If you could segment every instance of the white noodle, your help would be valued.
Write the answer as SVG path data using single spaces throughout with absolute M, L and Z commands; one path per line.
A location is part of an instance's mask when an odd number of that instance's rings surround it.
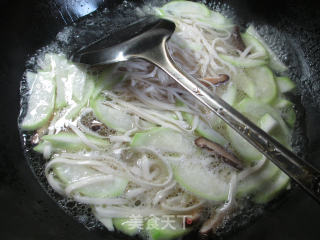
M 260 57 L 264 57 L 265 55 L 265 53 L 263 52 L 258 52 L 251 54 L 246 57 L 250 59 L 255 59 Z
M 99 148 L 88 139 L 78 128 L 71 123 L 70 122 L 67 126 L 71 128 L 73 132 L 75 132 L 79 137 L 82 142 L 86 145 L 92 149 L 97 150 L 99 150 Z
M 127 199 L 119 198 L 99 198 L 87 197 L 76 194 L 75 194 L 71 197 L 76 201 L 85 204 L 103 205 L 122 205 L 128 203 L 128 201 Z
M 173 182 L 172 184 L 161 190 L 157 192 L 157 193 L 153 200 L 153 205 L 157 205 L 160 201 L 169 195 L 172 189 L 176 186 L 176 182 Z
M 116 100 L 121 106 L 125 107 L 126 111 L 135 114 L 146 120 L 161 126 L 164 127 L 170 128 L 179 131 L 181 131 L 182 130 L 178 127 L 170 123 L 164 121 L 154 116 L 144 109 L 140 108 L 137 107 L 132 104 L 118 100 Z M 106 102 L 106 105 L 112 106 L 113 107 L 117 105 L 110 102 Z
M 43 152 L 43 156 L 45 159 L 49 159 L 52 153 L 52 149 L 53 151 L 51 144 L 49 142 L 45 142 Z
M 172 181 L 173 175 L 171 167 L 158 153 L 159 160 L 160 158 L 167 168 L 168 174 L 167 179 L 162 183 L 155 183 L 141 179 L 132 174 L 127 165 L 120 161 L 116 161 L 115 159 L 111 158 L 110 159 L 112 163 L 116 165 L 119 169 L 119 176 L 123 176 L 129 179 L 133 182 L 139 185 L 147 187 L 164 187 L 168 185 Z M 101 165 L 97 167 L 96 164 L 92 164 L 91 167 L 103 173 L 110 174 L 110 172 L 111 168 L 110 167 Z M 101 159 L 101 158 L 96 156 L 95 160 Z M 83 159 L 87 160 L 89 159 L 85 157 Z M 93 155 L 90 159 L 94 159 Z M 122 173 L 120 173 L 120 168 L 122 171 Z M 150 148 L 148 151 L 151 152 Z M 102 157 L 103 160 L 105 158 L 103 157 Z
M 157 208 L 142 208 L 136 207 L 138 208 L 120 207 L 105 207 L 96 206 L 94 209 L 95 213 L 99 215 L 99 216 L 111 218 L 129 218 L 134 215 L 136 216 L 149 217 L 150 215 L 159 216 L 165 215 L 169 213 L 169 211 L 161 210 Z
M 267 162 L 266 158 L 264 157 L 259 161 L 254 165 L 254 166 L 244 170 L 238 174 L 238 180 L 241 181 L 243 180 L 254 173 L 260 170 Z
M 145 155 L 141 158 L 143 159 L 139 159 L 140 163 L 141 163 L 140 166 L 142 170 L 143 176 L 143 178 L 150 181 L 151 179 L 152 181 L 152 178 L 150 174 L 150 168 L 152 164 L 149 159 L 149 157 L 148 159 Z M 137 163 L 138 165 L 140 164 L 138 163 Z
M 62 186 L 62 184 L 58 181 L 57 181 L 53 175 L 54 174 L 50 174 L 46 175 L 48 182 L 53 189 L 58 193 L 62 195 L 65 195 L 64 186 Z
M 65 189 L 66 194 L 69 195 L 74 191 L 79 188 L 94 184 L 95 183 L 106 182 L 111 183 L 114 181 L 114 177 L 111 175 L 105 176 L 101 175 L 99 176 L 92 176 L 87 178 L 81 179 L 75 182 L 68 185 Z
M 138 128 L 134 128 L 132 129 L 131 129 L 124 133 L 123 135 L 119 136 L 109 136 L 110 141 L 115 142 L 131 142 L 131 137 L 129 136 L 138 131 Z
M 143 188 L 135 188 L 137 189 L 132 189 L 128 190 L 125 196 L 130 199 L 134 198 L 141 194 L 142 194 L 147 190 Z
M 231 179 L 229 186 L 228 199 L 226 203 L 215 212 L 217 213 L 203 224 L 200 230 L 201 233 L 207 233 L 211 228 L 214 232 L 218 226 L 221 224 L 225 216 L 227 216 L 232 209 L 234 208 L 235 202 L 236 193 L 237 185 L 237 176 L 238 175 L 234 174 Z
M 102 162 L 93 160 L 71 160 L 63 158 L 58 158 L 60 157 L 56 158 L 55 158 L 52 160 L 46 165 L 45 172 L 48 173 L 51 168 L 56 164 L 60 163 L 64 164 L 77 165 L 82 165 L 93 166 L 91 165 L 98 166 L 102 166 L 106 165 Z
M 131 142 L 131 138 L 129 136 L 125 136 L 124 135 L 120 136 L 108 136 L 109 140 L 112 142 Z
M 253 47 L 252 45 L 248 46 L 240 55 L 241 58 L 243 58 L 247 57 L 248 53 L 249 54 Z
M 196 114 L 193 118 L 191 131 L 193 132 L 198 126 L 199 124 L 199 116 L 197 115 Z
M 175 207 L 167 205 L 165 202 L 163 202 L 160 204 L 162 208 L 171 211 L 169 212 L 178 213 L 185 213 L 190 212 L 201 207 L 202 206 L 203 206 L 206 201 L 202 200 L 197 203 L 191 206 L 187 207 Z

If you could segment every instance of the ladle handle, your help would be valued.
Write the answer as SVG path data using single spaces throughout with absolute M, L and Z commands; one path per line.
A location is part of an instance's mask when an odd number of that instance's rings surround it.
M 291 151 L 286 148 L 270 136 L 216 95 L 210 92 L 197 80 L 193 77 L 183 72 L 174 62 L 169 55 L 166 46 L 166 39 L 159 45 L 154 47 L 153 51 L 148 51 L 137 56 L 145 59 L 155 64 L 167 73 L 196 98 L 221 118 L 225 122 L 249 142 L 253 146 L 263 154 L 267 158 L 271 160 L 275 164 L 297 183 L 320 204 L 320 172 L 308 163 L 298 157 Z

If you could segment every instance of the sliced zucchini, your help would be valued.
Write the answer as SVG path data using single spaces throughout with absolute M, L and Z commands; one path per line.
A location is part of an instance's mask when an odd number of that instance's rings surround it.
M 186 16 L 202 18 L 209 17 L 211 12 L 204 4 L 188 1 L 172 1 L 164 5 L 159 9 L 158 8 L 160 15 L 165 18 L 167 14 L 180 17 L 184 17 Z
M 88 102 L 84 101 L 83 102 L 75 104 L 72 105 L 67 107 L 66 112 L 66 116 L 64 117 L 68 120 L 73 120 L 77 117 L 81 110 L 86 104 Z
M 171 18 L 172 16 L 177 17 L 184 17 L 188 16 L 197 18 L 202 24 L 216 29 L 221 30 L 230 29 L 233 25 L 230 20 L 226 18 L 221 14 L 217 12 L 209 10 L 204 4 L 188 1 L 183 1 L 177 0 L 179 1 L 172 1 L 166 4 L 161 8 L 156 8 L 157 15 L 163 18 Z
M 237 86 L 237 88 L 241 90 L 251 98 L 254 98 L 255 96 L 255 92 L 256 86 L 253 80 L 249 77 L 247 73 L 243 70 L 244 71 L 241 71 L 236 75 L 234 79 L 235 83 Z
M 213 169 L 209 169 L 196 162 L 185 160 L 185 161 L 174 166 L 173 171 L 175 179 L 180 185 L 182 187 L 188 191 L 201 198 L 217 202 L 222 202 L 228 199 L 230 173 L 235 170 L 225 169 L 220 169 L 216 171 Z M 237 190 L 237 197 L 244 197 L 257 191 L 263 186 L 272 180 L 276 176 L 279 169 L 272 163 L 268 161 L 262 168 L 239 183 Z
M 227 88 L 227 89 L 221 96 L 222 99 L 230 105 L 232 106 L 236 103 L 237 95 L 237 89 L 235 85 L 235 84 L 230 83 Z
M 57 90 L 55 107 L 56 109 L 60 109 L 66 106 L 71 102 L 72 96 L 72 83 L 69 77 L 68 76 L 68 71 L 69 70 L 65 71 L 73 64 L 68 62 L 68 61 L 64 55 L 52 54 L 46 54 L 47 61 L 49 61 L 51 66 L 51 70 L 52 72 L 55 76 L 57 86 Z
M 196 133 L 214 142 L 218 143 L 223 146 L 227 145 L 228 143 L 228 141 L 219 133 L 213 129 L 207 124 L 200 119 L 197 127 L 195 130 Z M 193 121 L 193 117 L 191 114 L 187 113 L 183 112 L 185 113 L 182 113 L 184 119 L 191 125 L 192 125 Z
M 35 75 L 29 74 L 29 77 L 35 77 L 35 79 L 28 81 L 33 83 L 30 87 L 30 95 L 28 101 L 28 107 L 26 115 L 23 120 L 20 127 L 24 130 L 34 130 L 39 128 L 45 125 L 49 120 L 52 115 L 54 109 L 55 99 L 55 92 L 56 88 L 54 78 L 50 72 L 40 72 Z
M 68 63 L 68 61 L 64 54 L 48 53 L 46 53 L 43 59 L 41 59 L 38 63 L 42 71 L 49 72 L 55 72 L 63 71 L 65 74 L 65 67 Z
M 283 93 L 284 93 L 294 90 L 296 86 L 294 82 L 288 77 L 276 77 L 277 84 L 280 92 Z
M 250 163 L 258 161 L 262 156 L 262 154 L 257 150 L 240 135 L 234 130 L 230 127 L 227 127 L 227 133 L 229 137 L 229 139 L 233 147 L 240 156 L 245 162 Z
M 170 219 L 170 221 L 176 220 L 172 224 L 171 221 L 169 226 L 166 226 L 165 223 L 164 223 L 159 220 L 154 219 L 156 218 L 151 218 L 146 222 L 145 227 L 146 231 L 151 240 L 170 240 L 179 238 L 187 234 L 192 230 L 191 228 L 187 228 L 183 229 L 182 224 L 182 218 L 180 218 Z
M 147 147 L 152 148 L 166 152 L 180 153 L 185 154 L 190 154 L 194 152 L 195 147 L 193 141 L 186 136 L 174 130 L 167 128 L 157 127 L 148 131 L 140 133 L 136 133 L 133 138 L 130 146 L 133 148 L 140 148 Z
M 289 126 L 289 127 L 294 128 L 294 127 L 296 120 L 296 113 L 294 109 L 292 108 L 288 109 L 285 113 L 284 111 L 283 116 L 286 122 Z
M 274 165 L 271 161 L 267 160 L 267 161 L 263 167 L 259 170 L 243 180 L 243 181 L 239 183 L 237 190 L 237 196 L 240 197 L 244 197 L 248 195 L 249 194 L 253 194 L 258 191 L 271 181 L 276 178 L 276 177 L 279 172 L 280 171 L 278 167 Z
M 60 108 L 67 105 L 70 101 L 72 99 L 77 102 L 81 102 L 86 91 L 86 82 L 87 72 L 85 67 L 81 65 L 77 65 L 67 60 L 67 58 L 62 54 L 46 54 L 43 61 L 41 65 L 44 70 L 49 71 L 56 77 L 57 81 L 57 97 L 58 101 L 56 107 Z
M 242 113 L 252 121 L 258 125 L 260 120 L 265 114 L 269 114 L 279 125 L 279 131 L 274 131 L 272 136 L 283 144 L 288 145 L 288 141 L 287 136 L 289 136 L 289 130 L 280 115 L 281 114 L 268 105 L 253 99 L 245 98 L 235 108 Z M 227 132 L 232 145 L 240 156 L 246 161 L 250 163 L 261 159 L 261 153 L 252 146 L 241 136 L 234 130 L 227 126 Z M 260 122 L 260 124 L 265 124 L 268 122 Z M 265 126 L 259 126 L 262 128 L 268 128 Z
M 242 58 L 237 56 L 233 56 L 221 53 L 220 55 L 219 53 L 219 57 L 225 61 L 228 62 L 237 67 L 244 68 L 250 68 L 264 65 L 268 62 L 264 59 L 258 59 Z
M 276 108 L 282 110 L 280 109 L 291 108 L 295 105 L 292 102 L 284 98 L 279 98 L 274 104 L 274 105 Z
M 81 102 L 82 101 L 84 96 L 86 93 L 87 74 L 86 70 L 83 66 L 79 66 L 74 64 L 70 64 L 70 65 L 68 68 L 68 82 L 69 80 L 72 84 L 72 96 L 73 100 L 77 102 Z
M 289 127 L 293 128 L 296 121 L 296 112 L 294 108 L 294 104 L 288 100 L 280 98 L 280 100 L 279 98 L 275 104 L 275 107 L 280 110 L 281 114 L 281 115 L 284 120 L 289 126 Z
M 252 46 L 252 49 L 251 54 L 253 54 L 258 53 L 262 55 L 258 58 L 261 59 L 268 59 L 268 57 L 269 57 L 267 52 L 263 45 L 253 36 L 247 33 L 243 33 L 242 35 L 241 33 L 241 37 L 246 46 L 247 47 Z
M 232 22 L 221 14 L 215 11 L 210 11 L 210 16 L 197 19 L 201 22 L 201 23 L 209 27 L 219 30 L 226 30 L 231 29 L 234 25 Z
M 212 128 L 207 124 L 204 122 L 200 120 L 198 127 L 197 126 L 196 131 L 199 135 L 204 137 L 214 142 L 218 143 L 223 146 L 226 146 L 229 142 L 219 133 Z
M 50 143 L 52 148 L 52 152 L 56 152 L 64 150 L 71 151 L 76 151 L 86 149 L 91 149 L 86 145 L 84 144 L 78 135 L 72 133 L 60 132 L 60 133 L 52 135 L 46 135 L 41 138 L 41 139 Z M 86 135 L 87 139 L 93 144 L 101 148 L 106 148 L 111 144 L 107 141 L 103 139 L 94 137 L 95 136 Z M 46 143 L 42 142 L 33 149 L 38 152 L 43 153 L 43 151 L 45 144 Z
M 120 177 L 114 176 L 114 180 L 110 182 L 105 182 L 97 183 L 79 188 L 75 191 L 89 197 L 102 198 L 108 198 L 120 196 L 125 190 L 128 182 L 128 180 Z M 60 180 L 67 186 L 78 181 L 85 179 L 89 177 L 99 176 L 102 174 L 97 171 L 89 167 L 59 163 L 53 167 L 53 171 Z
M 68 112 L 66 116 L 66 119 L 72 119 L 72 120 L 78 115 L 82 108 L 88 105 L 90 98 L 92 95 L 95 88 L 95 77 L 91 75 L 88 75 L 86 80 L 85 87 L 86 91 L 85 91 L 81 101 L 69 106 Z
M 39 153 L 44 153 L 44 151 L 45 147 L 49 144 L 51 147 L 51 144 L 47 142 L 43 141 L 44 142 L 41 142 L 34 147 L 33 150 Z M 50 152 L 55 152 L 62 151 L 57 149 L 52 149 L 52 146 L 51 149 L 52 151 Z
M 85 84 L 85 90 L 83 94 L 82 93 L 82 98 L 80 102 L 80 105 L 83 101 L 84 102 L 88 103 L 86 102 L 89 100 L 93 93 L 95 89 L 95 85 L 96 77 L 90 74 L 87 74 L 87 76 Z
M 88 81 L 87 78 L 92 78 L 92 76 L 88 75 L 86 70 L 83 66 L 77 65 L 67 60 L 65 56 L 61 54 L 46 54 L 43 61 L 41 65 L 43 69 L 51 72 L 55 78 L 57 86 L 55 108 L 60 109 L 69 105 L 75 101 L 80 104 L 84 102 L 84 98 L 87 98 L 88 92 L 92 91 L 91 90 L 92 80 Z
M 269 57 L 269 65 L 271 69 L 275 71 L 280 73 L 284 72 L 288 70 L 287 66 L 281 62 L 277 56 L 265 42 L 261 36 L 258 33 L 255 28 L 252 25 L 245 31 L 249 34 L 256 38 L 261 43 L 268 53 Z
M 188 191 L 201 198 L 217 202 L 221 202 L 226 200 L 228 195 L 228 190 L 229 186 L 228 181 L 223 173 L 219 174 L 213 174 L 211 170 L 203 166 L 197 162 L 192 162 L 186 160 L 177 165 L 173 167 L 173 171 L 175 179 L 180 185 L 182 187 Z
M 254 88 L 254 98 L 255 98 L 265 103 L 269 103 L 273 101 L 276 98 L 277 94 L 277 85 L 276 85 L 272 71 L 267 67 L 263 66 L 258 66 L 260 67 L 246 69 L 246 72 L 248 76 L 251 80 L 255 87 Z
M 89 98 L 92 93 L 94 86 L 94 76 L 88 74 L 84 66 L 77 65 L 73 63 L 68 61 L 64 55 L 60 54 L 46 54 L 42 66 L 44 68 L 51 72 L 55 78 L 57 86 L 55 108 L 60 109 L 67 106 L 72 104 L 75 102 L 81 105 L 81 107 L 76 108 L 79 109 L 87 102 Z M 73 116 L 69 117 L 72 118 Z
M 258 125 L 262 128 L 261 129 L 268 133 L 270 133 L 278 127 L 276 126 L 279 126 L 278 122 L 269 114 L 267 112 L 259 121 L 260 124 Z
M 95 88 L 92 95 L 92 99 L 96 99 L 101 91 L 106 90 L 104 89 L 108 90 L 112 89 L 115 85 L 123 80 L 125 76 L 126 75 L 122 73 L 116 74 L 114 74 L 113 69 L 114 71 L 114 66 L 112 65 L 110 65 L 100 73 L 99 74 L 95 83 Z
M 228 142 L 221 134 L 216 131 L 203 121 L 200 119 L 199 118 L 199 123 L 196 129 L 195 130 L 196 133 L 214 142 L 218 143 L 223 146 L 224 146 L 229 143 Z M 189 113 L 183 112 L 182 115 L 185 121 L 190 125 L 192 125 L 194 117 Z M 186 105 L 182 102 L 177 102 L 176 105 L 179 106 L 184 106 Z M 231 90 L 229 90 L 229 92 L 233 91 Z M 230 94 L 230 98 L 231 98 L 231 94 Z
M 37 77 L 37 74 L 33 72 L 27 71 L 25 75 L 25 77 L 27 84 L 28 88 L 31 89 L 33 84 Z
M 68 80 L 67 76 L 61 75 L 63 76 L 56 75 L 55 77 L 57 88 L 56 99 L 55 103 L 55 107 L 56 109 L 60 109 L 68 105 L 68 90 L 69 92 L 68 87 Z
M 121 132 L 125 132 L 132 129 L 134 126 L 134 121 L 132 116 L 122 111 L 103 104 L 103 98 L 98 98 L 97 100 L 93 101 L 92 106 L 95 116 L 103 123 L 108 127 L 117 131 Z
M 115 228 L 119 231 L 129 236 L 133 236 L 137 235 L 140 231 L 139 227 L 137 226 L 132 226 L 130 223 L 130 218 L 114 218 L 112 221 Z
M 267 203 L 273 199 L 285 189 L 289 186 L 290 182 L 290 178 L 284 173 L 280 171 L 279 172 L 275 179 L 266 186 L 266 188 L 262 189 L 256 194 L 252 200 L 257 203 L 259 204 L 263 204 Z
M 44 154 L 46 148 L 49 148 L 50 156 L 51 154 L 52 153 L 60 152 L 64 149 L 53 148 L 51 144 L 52 143 L 50 143 L 46 141 L 42 141 L 34 147 L 33 150 L 39 153 Z M 48 158 L 46 155 L 45 158 Z
M 244 114 L 255 123 L 259 124 L 258 123 L 258 121 L 263 115 L 267 113 L 279 123 L 281 129 L 280 133 L 284 136 L 289 136 L 290 131 L 289 130 L 282 118 L 280 112 L 270 106 L 269 105 L 259 101 L 248 98 L 245 98 L 238 104 L 236 108 L 242 113 Z
M 272 71 L 268 67 L 264 66 L 257 66 L 259 67 L 250 68 L 246 69 L 238 74 L 235 78 L 235 82 L 238 88 L 245 92 L 250 98 L 254 98 L 265 103 L 269 103 L 273 101 L 277 96 L 277 85 L 275 82 L 274 77 Z

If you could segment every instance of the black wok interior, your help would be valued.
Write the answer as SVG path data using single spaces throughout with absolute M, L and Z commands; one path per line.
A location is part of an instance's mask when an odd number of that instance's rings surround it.
M 129 4 L 131 1 L 101 0 L 14 0 L 1 0 L 0 5 L 1 12 L 0 17 L 1 32 L 0 43 L 0 104 L 1 108 L 0 121 L 0 212 L 1 216 L 0 225 L 0 238 L 4 240 L 25 239 L 23 240 L 62 239 L 70 240 L 130 239 L 122 235 L 101 230 L 89 231 L 81 224 L 68 215 L 43 191 L 26 162 L 22 150 L 17 125 L 17 119 L 19 112 L 19 88 L 26 61 L 36 50 L 52 41 L 60 30 L 65 26 L 73 23 L 83 16 L 99 8 L 106 8 L 111 11 L 120 4 Z M 254 21 L 267 23 L 289 34 L 297 46 L 301 47 L 304 61 L 307 66 L 308 72 L 307 77 L 298 84 L 299 89 L 304 89 L 301 99 L 305 109 L 307 135 L 309 140 L 307 148 L 307 159 L 320 168 L 320 91 L 320 10 L 315 1 L 299 0 L 277 0 L 261 1 L 239 0 L 224 1 L 235 9 L 244 21 Z M 224 239 L 253 239 L 296 240 L 304 239 L 311 240 L 319 239 L 320 233 L 319 222 L 320 206 L 299 189 L 286 194 L 277 204 L 270 205 L 264 214 L 248 226 L 224 237 Z M 194 236 L 188 238 L 194 239 Z

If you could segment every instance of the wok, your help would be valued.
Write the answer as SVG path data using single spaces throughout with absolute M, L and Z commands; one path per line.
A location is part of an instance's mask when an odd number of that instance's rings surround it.
M 19 87 L 25 67 L 25 63 L 36 50 L 52 41 L 63 27 L 96 10 L 105 8 L 112 12 L 120 7 L 130 7 L 130 1 L 78 0 L 61 0 L 47 1 L 43 0 L 15 1 L 3 0 L 0 4 L 2 11 L 0 18 L 1 29 L 0 62 L 1 90 L 0 101 L 1 105 L 0 132 L 1 145 L 0 154 L 0 210 L 1 214 L 0 227 L 0 237 L 5 240 L 18 239 L 32 240 L 43 239 L 88 239 L 92 240 L 107 239 L 129 239 L 129 237 L 97 228 L 90 231 L 63 211 L 45 192 L 39 184 L 27 163 L 23 154 L 17 127 L 17 121 L 20 105 Z M 319 66 L 320 54 L 319 46 L 320 34 L 320 12 L 316 3 L 298 0 L 290 1 L 251 1 L 247 0 L 235 1 L 222 1 L 232 7 L 243 22 L 255 22 L 272 26 L 289 36 L 288 43 L 297 51 L 290 57 L 298 63 L 296 71 L 300 73 L 297 79 L 301 102 L 304 108 L 303 126 L 300 130 L 306 132 L 308 140 L 305 148 L 301 149 L 301 153 L 306 153 L 306 158 L 316 166 L 320 167 L 320 126 L 318 122 L 320 115 L 320 70 Z M 284 195 L 277 203 L 269 205 L 262 216 L 254 219 L 249 225 L 225 235 L 223 239 L 311 239 L 319 239 L 320 231 L 318 220 L 320 213 L 320 206 L 303 193 L 300 189 L 295 189 Z M 195 239 L 195 235 L 188 238 Z M 303 143 L 299 141 L 295 144 Z M 143 1 L 134 1 L 140 3 Z

